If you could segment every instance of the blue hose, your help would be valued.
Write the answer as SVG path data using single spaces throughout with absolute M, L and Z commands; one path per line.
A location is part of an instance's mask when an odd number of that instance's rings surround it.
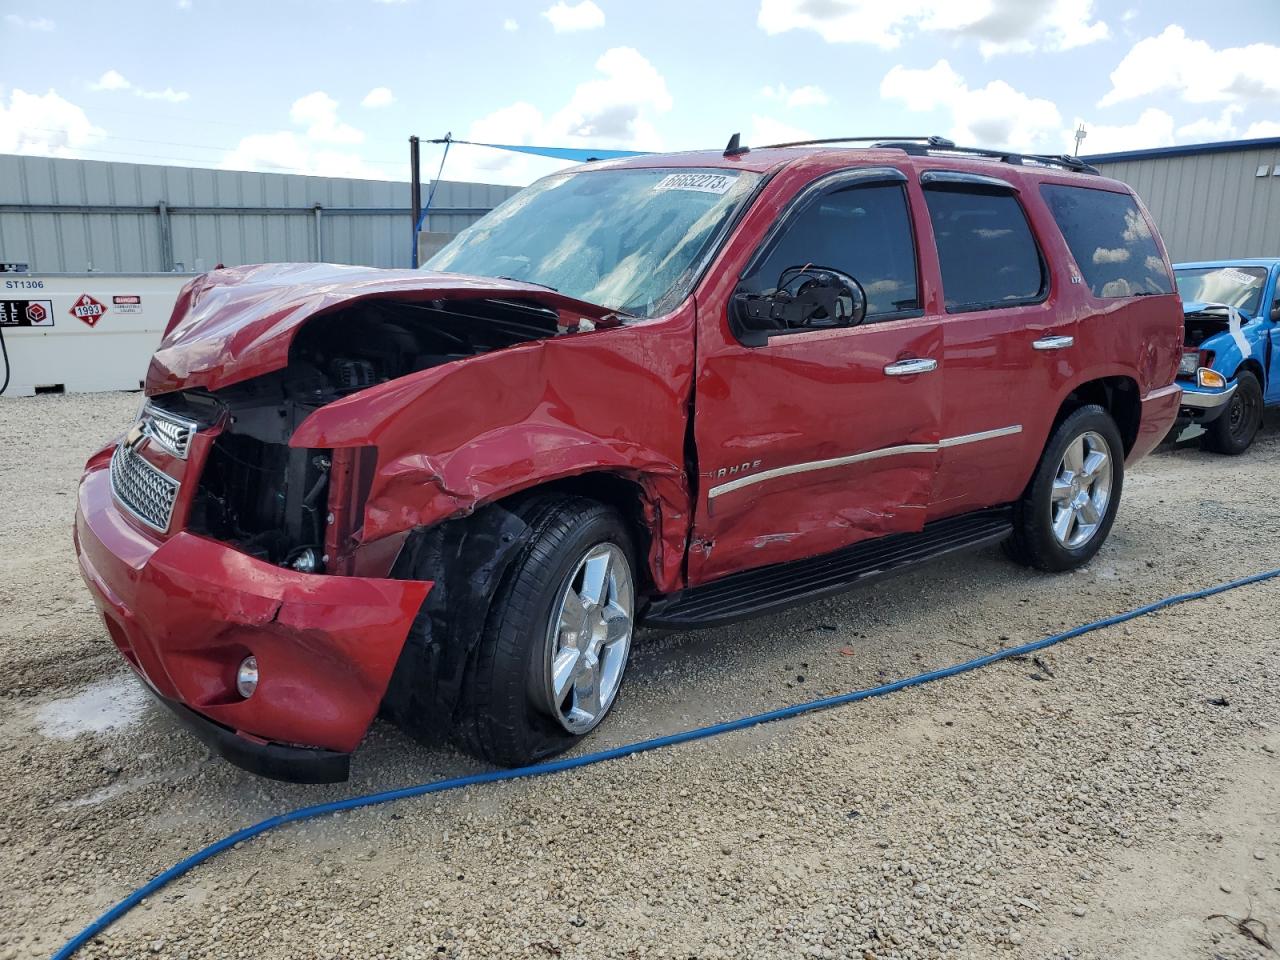
M 305 807 L 266 819 L 212 843 L 166 870 L 107 910 L 55 953 L 52 960 L 65 960 L 75 954 L 83 945 L 145 899 L 201 863 L 243 841 L 279 826 L 353 809 L 476 785 L 547 775 L 718 735 L 815 711 L 872 698 L 985 667 L 1005 659 L 1025 655 L 1096 630 L 1126 622 L 1190 600 L 1201 599 L 1280 576 L 1279 567 L 1196 591 L 1178 594 L 1020 646 L 1004 649 L 961 663 L 867 689 L 850 692 L 575 757 L 561 759 L 525 767 L 493 771 L 427 783 Z

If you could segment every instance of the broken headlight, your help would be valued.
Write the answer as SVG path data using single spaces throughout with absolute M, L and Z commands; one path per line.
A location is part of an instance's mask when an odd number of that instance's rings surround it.
M 1179 376 L 1194 377 L 1196 370 L 1199 365 L 1199 355 L 1198 351 L 1188 351 L 1183 353 L 1178 370 Z

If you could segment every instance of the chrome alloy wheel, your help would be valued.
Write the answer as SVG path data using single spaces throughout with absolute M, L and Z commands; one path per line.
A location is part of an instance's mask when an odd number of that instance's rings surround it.
M 1111 495 L 1113 470 L 1109 448 L 1103 437 L 1095 431 L 1088 431 L 1075 438 L 1068 446 L 1060 463 L 1052 485 L 1050 501 L 1051 522 L 1054 535 L 1063 546 L 1072 549 L 1082 546 L 1096 534 L 1106 514 Z
M 589 549 L 576 565 L 552 610 L 556 611 L 548 628 L 546 647 L 545 693 L 552 714 L 571 734 L 582 735 L 595 727 L 607 712 L 617 694 L 626 665 L 634 624 L 634 587 L 629 561 L 621 548 L 612 543 L 600 543 Z

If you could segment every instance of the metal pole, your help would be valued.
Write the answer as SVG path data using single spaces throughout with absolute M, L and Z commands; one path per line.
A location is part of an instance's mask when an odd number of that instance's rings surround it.
M 421 191 L 420 170 L 419 137 L 414 135 L 409 137 L 410 149 L 411 181 L 412 233 L 412 250 L 411 263 L 414 268 L 418 268 L 418 226 L 421 214 Z
M 314 206 L 315 230 L 316 262 L 324 262 L 323 253 L 321 228 L 322 224 L 322 205 L 317 202 Z
M 168 204 L 162 200 L 158 202 L 157 208 L 159 219 L 159 229 L 161 268 L 162 272 L 171 272 L 174 268 L 174 261 Z

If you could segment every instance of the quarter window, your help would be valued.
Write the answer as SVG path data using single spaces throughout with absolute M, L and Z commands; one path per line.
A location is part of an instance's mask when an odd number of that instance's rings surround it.
M 1042 300 L 1048 287 L 1042 258 L 1021 205 L 1013 194 L 975 186 L 942 185 L 929 187 L 925 192 L 939 257 L 946 311 L 954 313 L 1011 306 Z
M 753 293 L 772 291 L 786 268 L 809 265 L 827 267 L 845 272 L 863 284 L 867 300 L 867 322 L 897 318 L 919 312 L 915 247 L 904 187 L 895 183 L 845 187 L 820 195 L 789 220 L 745 285 Z
M 1041 187 L 1042 194 L 1086 282 L 1095 296 L 1102 298 L 1119 298 L 1173 292 L 1173 284 L 1148 222 L 1130 195 L 1080 187 L 1046 184 Z

